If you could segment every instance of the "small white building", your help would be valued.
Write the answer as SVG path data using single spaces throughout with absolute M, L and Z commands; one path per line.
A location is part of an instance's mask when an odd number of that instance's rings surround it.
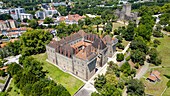
M 37 19 L 45 19 L 47 17 L 45 11 L 37 11 L 35 15 Z
M 20 17 L 21 20 L 26 19 L 32 20 L 33 19 L 33 15 L 31 14 L 22 13 L 21 12 Z

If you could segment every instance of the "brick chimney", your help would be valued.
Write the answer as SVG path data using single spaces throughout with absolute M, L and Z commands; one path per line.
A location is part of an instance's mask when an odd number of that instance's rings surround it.
M 89 33 L 89 38 L 88 38 L 90 41 L 90 35 Z
M 86 34 L 86 41 L 87 39 L 87 32 Z
M 93 36 L 93 43 L 94 41 L 94 34 Z
M 102 32 L 101 38 L 103 38 L 103 34 Z
M 92 51 L 92 45 L 91 47 L 91 53 Z
M 98 42 L 98 49 L 100 49 L 100 44 Z
M 68 57 L 70 57 L 70 51 L 68 49 Z
M 71 34 L 71 41 L 73 39 Z
M 62 54 L 62 51 L 60 46 L 60 54 Z
M 57 51 L 59 54 L 59 46 L 57 46 Z

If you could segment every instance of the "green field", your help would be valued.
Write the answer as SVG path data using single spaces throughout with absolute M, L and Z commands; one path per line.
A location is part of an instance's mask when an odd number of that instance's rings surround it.
M 148 94 L 151 94 L 156 96 L 160 96 L 164 89 L 165 89 L 166 85 L 166 84 L 169 79 L 164 76 L 163 75 L 163 74 L 170 75 L 170 37 L 169 37 L 166 35 L 164 35 L 164 38 L 158 38 L 152 37 L 152 39 L 157 39 L 161 41 L 161 43 L 157 48 L 158 51 L 160 56 L 161 56 L 162 60 L 162 64 L 159 66 L 164 66 L 164 68 L 160 67 L 158 68 L 152 68 L 152 70 L 156 70 L 160 72 L 161 74 L 162 81 L 161 83 L 157 83 L 154 85 L 144 80 L 146 79 L 142 78 L 142 80 L 145 84 L 146 86 L 146 90 L 144 91 Z M 170 88 L 166 88 L 168 89 L 164 92 L 163 96 L 170 96 Z M 149 71 L 146 75 L 145 73 L 145 77 L 149 76 L 149 72 L 150 73 Z M 153 67 L 153 65 L 151 66 Z
M 126 25 L 119 23 L 115 23 L 114 21 L 112 30 L 115 31 L 113 30 L 118 29 L 119 26 L 126 26 Z
M 166 66 L 170 66 L 170 37 L 169 37 L 166 35 L 164 35 L 164 38 L 155 38 L 161 41 L 161 43 L 157 48 L 157 49 L 159 53 L 162 58 L 162 62 L 163 61 L 161 65 Z
M 43 68 L 43 69 L 48 71 L 47 76 L 53 78 L 54 81 L 59 83 L 63 85 L 70 93 L 72 95 L 84 84 L 83 82 L 69 74 L 62 71 L 58 68 L 50 63 L 46 61 L 47 57 L 46 53 L 42 53 L 44 54 L 33 55 L 34 58 L 39 61 L 44 63 Z

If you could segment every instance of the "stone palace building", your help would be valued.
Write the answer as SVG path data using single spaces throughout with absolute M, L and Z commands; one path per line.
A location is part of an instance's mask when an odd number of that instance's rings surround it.
M 62 68 L 62 69 L 70 72 L 85 80 L 89 80 L 95 73 L 96 66 L 100 66 L 101 67 L 107 62 L 107 58 L 112 56 L 116 50 L 116 45 L 118 41 L 116 38 L 113 38 L 108 35 L 107 34 L 104 38 L 100 38 L 98 35 L 94 34 L 88 34 L 86 33 L 82 30 L 80 30 L 80 31 L 69 36 L 63 38 L 59 41 L 52 40 L 49 44 L 46 45 L 47 57 L 49 61 L 57 65 Z

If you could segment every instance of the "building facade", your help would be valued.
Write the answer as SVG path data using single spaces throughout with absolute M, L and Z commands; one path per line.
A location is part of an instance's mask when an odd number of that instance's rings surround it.
M 88 80 L 95 74 L 95 70 L 96 66 L 98 66 L 102 67 L 107 61 L 107 59 L 108 57 L 113 55 L 116 50 L 116 45 L 118 41 L 116 38 L 112 38 L 108 35 L 107 34 L 104 38 L 100 38 L 98 35 L 94 34 L 88 34 L 86 33 L 82 30 L 81 30 L 77 33 L 75 33 L 62 39 L 59 41 L 52 40 L 49 44 L 46 45 L 47 57 L 49 61 L 57 65 L 63 69 L 72 73 L 83 79 Z
M 20 17 L 21 20 L 26 19 L 32 20 L 33 19 L 33 15 L 31 14 L 22 13 L 21 12 Z
M 14 9 L 10 9 L 11 15 L 12 18 L 16 20 L 20 18 L 21 14 L 21 13 L 25 13 L 25 9 L 23 8 L 16 8 Z

